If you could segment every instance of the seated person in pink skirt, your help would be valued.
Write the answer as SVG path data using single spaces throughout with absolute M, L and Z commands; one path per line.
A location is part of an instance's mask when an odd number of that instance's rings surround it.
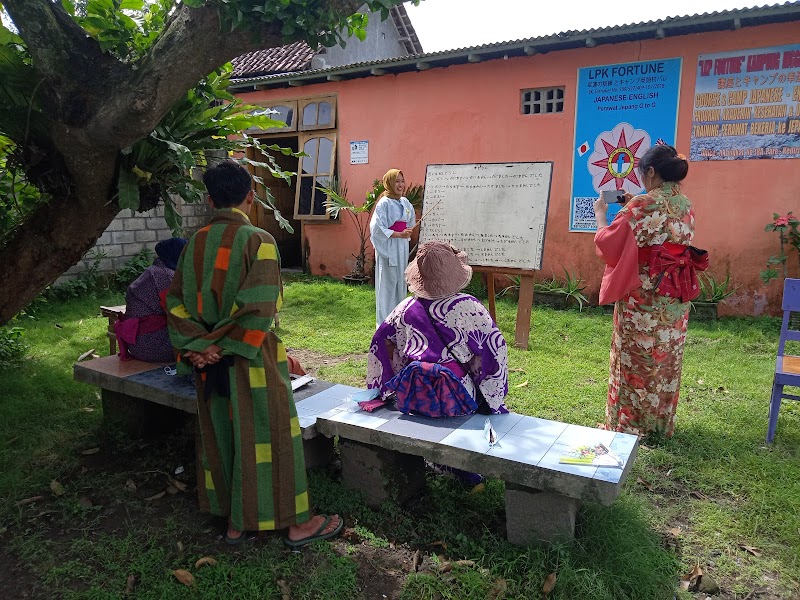
M 173 278 L 178 259 L 188 240 L 182 238 L 172 238 L 159 242 L 155 247 L 157 258 L 126 290 L 126 310 L 124 318 L 115 323 L 115 331 L 120 350 L 119 355 L 122 360 L 137 359 L 150 362 L 175 362 L 175 354 L 168 334 L 165 309 L 165 296 Z
M 367 387 L 371 389 L 379 388 L 382 398 L 395 397 L 397 408 L 403 412 L 438 417 L 463 415 L 478 412 L 485 414 L 508 413 L 504 400 L 508 390 L 508 359 L 506 343 L 486 308 L 475 297 L 459 292 L 471 281 L 472 269 L 466 263 L 466 255 L 444 242 L 431 241 L 420 246 L 416 257 L 405 271 L 406 280 L 413 295 L 399 304 L 379 327 L 373 337 L 368 356 Z

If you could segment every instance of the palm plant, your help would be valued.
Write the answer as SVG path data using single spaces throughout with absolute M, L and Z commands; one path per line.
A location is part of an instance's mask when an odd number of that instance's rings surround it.
M 356 259 L 355 265 L 349 277 L 358 280 L 365 280 L 369 277 L 366 271 L 367 247 L 369 236 L 369 227 L 372 211 L 380 194 L 375 194 L 373 189 L 367 196 L 363 204 L 357 206 L 347 199 L 347 183 L 332 177 L 329 186 L 318 186 L 318 189 L 327 195 L 324 205 L 328 214 L 334 218 L 338 218 L 341 211 L 345 211 L 353 221 L 359 236 L 360 244 L 358 254 L 351 255 Z

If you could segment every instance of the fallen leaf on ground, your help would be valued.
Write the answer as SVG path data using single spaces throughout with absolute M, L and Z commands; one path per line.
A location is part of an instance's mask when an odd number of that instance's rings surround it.
M 681 577 L 680 584 L 681 589 L 688 591 L 693 591 L 696 587 L 698 585 L 699 579 L 703 574 L 703 570 L 697 563 L 690 572 Z
M 739 548 L 756 557 L 758 557 L 762 556 L 762 553 L 758 548 L 750 546 L 743 544 L 739 544 Z
M 196 561 L 195 568 L 198 569 L 204 565 L 213 566 L 217 565 L 218 561 L 214 558 L 209 556 L 204 556 Z
M 65 491 L 61 483 L 56 480 L 52 480 L 50 483 L 50 488 L 55 496 L 60 496 L 64 495 Z
M 697 382 L 700 386 L 701 385 L 704 383 L 704 380 L 702 379 L 698 379 Z
M 98 447 L 92 448 L 85 450 L 84 450 L 80 453 L 83 455 L 92 455 L 98 453 L 100 450 L 99 446 Z
M 513 369 L 509 369 L 509 372 L 514 372 L 525 373 L 525 370 L 521 368 L 515 368 Z
M 470 495 L 474 495 L 485 492 L 485 484 L 483 483 L 479 483 L 472 488 L 469 493 Z
M 92 508 L 93 505 L 92 501 L 87 497 L 84 496 L 80 497 L 78 501 L 79 505 L 83 507 L 84 508 Z
M 80 362 L 85 359 L 91 355 L 95 352 L 95 348 L 93 348 L 83 353 L 78 357 L 76 362 Z
M 682 528 L 680 527 L 673 527 L 668 530 L 668 532 L 674 536 L 678 536 L 682 532 Z
M 451 571 L 452 569 L 452 563 L 448 562 L 444 562 L 439 565 L 439 571 L 442 573 L 447 573 Z
M 421 563 L 420 551 L 418 548 L 414 553 L 412 559 L 412 563 L 411 568 L 412 572 L 417 572 Z
M 182 492 L 186 492 L 188 488 L 187 484 L 173 478 L 169 477 L 168 480 L 169 484 L 178 490 Z
M 183 552 L 184 548 L 183 543 L 180 541 L 179 540 L 176 544 L 177 547 L 180 552 Z
M 545 596 L 551 593 L 555 586 L 557 579 L 556 573 L 550 573 L 546 578 L 543 584 L 542 588 L 542 592 Z
M 647 490 L 651 492 L 655 492 L 655 488 L 652 484 L 640 477 L 637 478 L 637 483 L 638 483 L 647 489 Z
M 443 548 L 445 550 L 447 549 L 447 545 L 444 541 L 440 540 L 438 540 L 431 543 L 430 546 L 439 546 Z
M 162 491 L 149 497 L 145 498 L 146 501 L 150 501 L 159 499 L 163 497 L 167 493 L 164 491 Z
M 707 500 L 710 498 L 701 492 L 697 491 L 692 491 L 691 493 L 690 491 L 690 496 L 701 500 Z
M 475 566 L 475 562 L 471 560 L 457 560 L 455 564 L 462 567 L 473 567 Z
M 124 592 L 125 596 L 134 593 L 137 583 L 137 579 L 136 575 L 132 574 L 128 576 L 126 588 Z
M 81 410 L 88 413 L 94 412 L 95 409 L 92 407 L 82 407 Z
M 41 500 L 45 497 L 41 496 L 33 496 L 35 497 L 30 497 L 16 502 L 16 506 L 22 506 L 36 502 Z
M 171 485 L 168 485 L 165 490 L 165 491 L 171 495 L 177 494 L 179 490 Z
M 514 386 L 516 388 L 520 388 L 528 386 L 528 380 L 525 380 L 525 381 L 521 383 Z
M 193 575 L 188 571 L 184 569 L 177 569 L 172 571 L 173 574 L 177 580 L 185 585 L 190 586 L 195 586 L 195 579 Z
M 487 596 L 487 600 L 497 600 L 505 597 L 505 594 L 507 590 L 507 583 L 505 579 L 498 578 Z
M 291 595 L 289 586 L 285 580 L 277 580 L 277 584 L 282 595 L 282 600 L 290 600 Z
M 134 493 L 137 491 L 137 487 L 135 483 L 132 479 L 128 479 L 125 484 L 125 489 L 130 492 Z

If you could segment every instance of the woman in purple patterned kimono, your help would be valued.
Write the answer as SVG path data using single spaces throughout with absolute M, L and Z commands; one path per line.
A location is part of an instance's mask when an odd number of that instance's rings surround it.
M 508 413 L 504 403 L 508 388 L 507 347 L 502 334 L 495 324 L 486 308 L 472 295 L 458 293 L 470 282 L 472 270 L 466 263 L 466 255 L 444 242 L 432 241 L 420 246 L 416 258 L 406 269 L 406 280 L 414 296 L 401 302 L 378 328 L 372 340 L 368 358 L 367 385 L 370 389 L 379 388 L 384 399 L 394 393 L 399 410 L 432 416 L 453 416 L 475 412 Z

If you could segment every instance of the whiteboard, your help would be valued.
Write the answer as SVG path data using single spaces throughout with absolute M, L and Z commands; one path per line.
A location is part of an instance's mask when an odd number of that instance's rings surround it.
M 552 173 L 552 162 L 529 163 L 493 163 L 452 165 L 436 164 L 427 166 L 424 191 L 423 220 L 420 227 L 420 244 L 434 239 L 448 242 L 457 248 L 466 251 L 469 265 L 537 270 L 541 269 Z

